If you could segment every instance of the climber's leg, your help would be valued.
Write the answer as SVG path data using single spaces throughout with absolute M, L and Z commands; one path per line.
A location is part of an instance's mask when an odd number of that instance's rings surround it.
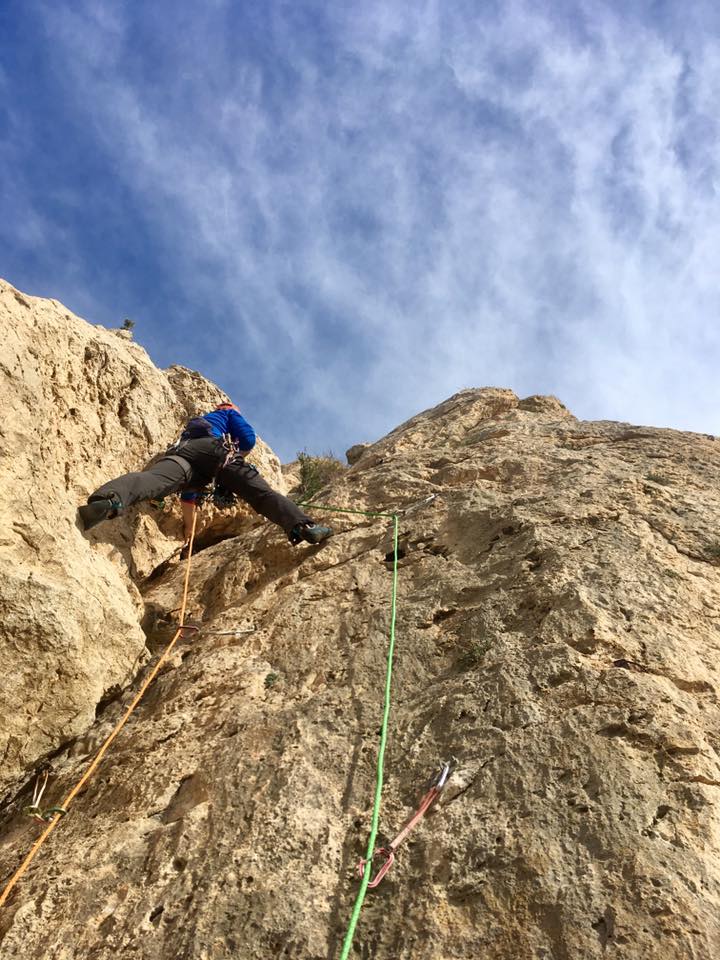
M 219 485 L 233 492 L 252 507 L 257 512 L 282 528 L 294 544 L 304 539 L 317 544 L 332 534 L 332 529 L 316 525 L 293 501 L 272 489 L 260 475 L 255 467 L 245 462 L 244 458 L 237 456 L 220 470 L 215 481 Z
M 216 478 L 217 484 L 231 491 L 247 503 L 258 513 L 280 526 L 288 533 L 298 524 L 312 522 L 308 516 L 293 502 L 273 489 L 260 475 L 255 467 L 245 462 L 243 457 L 235 457 L 232 461 L 222 468 Z
M 164 456 L 146 470 L 127 474 L 105 483 L 90 495 L 87 505 L 79 507 L 79 512 L 84 528 L 88 529 L 102 520 L 117 516 L 135 502 L 148 499 L 158 499 L 182 489 L 191 480 L 192 472 L 190 464 L 179 456 Z

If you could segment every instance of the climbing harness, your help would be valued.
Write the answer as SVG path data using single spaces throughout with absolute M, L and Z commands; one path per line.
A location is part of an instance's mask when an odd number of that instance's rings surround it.
M 200 416 L 189 421 L 186 428 L 177 440 L 168 447 L 164 458 L 178 461 L 190 470 L 190 463 L 180 455 L 184 444 L 193 439 L 215 438 L 221 440 L 226 455 L 218 464 L 212 476 L 215 476 L 236 456 L 241 454 L 237 443 L 228 432 L 220 436 L 214 433 L 213 425 Z
M 377 848 L 370 859 L 360 859 L 358 866 L 358 875 L 362 876 L 367 863 L 380 856 L 386 859 L 373 880 L 368 883 L 368 888 L 376 888 L 392 865 L 395 859 L 395 852 L 404 841 L 415 826 L 439 797 L 448 779 L 451 769 L 451 763 L 444 763 L 431 786 L 422 799 L 416 811 L 391 843 L 386 847 Z
M 214 481 L 211 491 L 199 491 L 196 502 L 200 505 L 205 502 L 211 502 L 217 509 L 227 509 L 236 505 L 238 501 L 236 494 Z
M 211 502 L 217 509 L 227 509 L 236 505 L 239 499 L 235 493 L 218 483 L 216 478 L 225 467 L 241 454 L 237 444 L 230 434 L 223 434 L 221 438 L 211 432 L 212 425 L 202 418 L 195 418 L 191 423 L 200 424 L 193 433 L 186 436 L 186 432 L 168 449 L 182 452 L 182 445 L 189 440 L 210 437 L 221 439 L 225 455 L 218 461 L 211 478 L 212 489 L 197 490 L 195 502 L 199 507 L 205 502 Z M 172 459 L 189 465 L 182 456 L 170 455 L 167 459 Z M 150 502 L 155 506 L 164 509 L 164 500 Z
M 86 771 L 64 800 L 62 804 L 42 811 L 39 806 L 46 783 L 40 789 L 39 794 L 37 783 L 31 807 L 37 808 L 28 815 L 46 822 L 46 815 L 50 817 L 44 830 L 37 839 L 20 865 L 10 878 L 0 894 L 0 908 L 5 904 L 12 890 L 28 869 L 39 850 L 57 826 L 74 800 L 94 773 L 111 745 L 127 722 L 172 651 L 182 633 L 188 598 L 192 551 L 196 529 L 197 511 L 193 511 L 193 522 L 189 542 L 188 564 L 185 573 L 179 620 L 180 626 L 167 646 L 121 718 L 103 743 Z

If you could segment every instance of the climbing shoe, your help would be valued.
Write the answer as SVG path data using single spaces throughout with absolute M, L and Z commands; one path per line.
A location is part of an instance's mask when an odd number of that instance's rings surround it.
M 311 522 L 307 522 L 296 525 L 289 534 L 290 541 L 295 545 L 303 541 L 313 544 L 319 544 L 334 534 L 332 528 L 327 527 Z
M 115 495 L 110 498 L 92 500 L 86 504 L 79 507 L 78 512 L 84 530 L 88 530 L 103 520 L 117 516 L 122 508 L 121 500 Z

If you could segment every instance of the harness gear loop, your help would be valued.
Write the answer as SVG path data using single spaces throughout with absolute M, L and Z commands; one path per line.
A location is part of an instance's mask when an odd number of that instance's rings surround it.
M 222 435 L 223 446 L 226 452 L 226 456 L 218 466 L 213 477 L 216 477 L 219 473 L 239 452 L 237 445 L 230 434 L 228 433 Z
M 371 863 L 376 857 L 381 856 L 385 857 L 385 861 L 374 878 L 368 882 L 368 888 L 376 888 L 395 861 L 395 852 L 404 841 L 413 828 L 417 824 L 440 795 L 447 781 L 451 768 L 451 763 L 444 763 L 430 788 L 422 799 L 416 811 L 388 847 L 381 847 L 376 849 L 369 858 L 360 860 L 357 868 L 358 874 L 362 877 L 367 863 Z
M 225 509 L 235 506 L 238 499 L 235 493 L 218 484 L 217 479 L 220 472 L 239 455 L 240 451 L 236 442 L 229 434 L 224 434 L 221 439 L 225 453 L 224 457 L 218 461 L 211 478 L 207 483 L 212 483 L 212 489 L 197 490 L 195 502 L 197 506 L 201 506 L 208 501 L 212 501 L 213 505 L 219 509 Z

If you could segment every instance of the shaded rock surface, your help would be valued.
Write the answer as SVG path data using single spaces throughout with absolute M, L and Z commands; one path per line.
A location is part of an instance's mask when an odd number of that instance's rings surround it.
M 713 958 L 720 952 L 719 677 L 720 629 L 720 447 L 712 437 L 606 422 L 579 422 L 553 397 L 518 398 L 506 389 L 464 390 L 370 445 L 326 494 L 328 504 L 360 510 L 402 510 L 398 640 L 382 831 L 392 838 L 413 809 L 440 760 L 454 759 L 454 772 L 440 802 L 416 830 L 362 914 L 353 956 L 382 960 Z M 336 536 L 320 548 L 291 548 L 278 530 L 255 522 L 192 559 L 189 616 L 203 630 L 180 646 L 106 760 L 0 915 L 0 956 L 5 960 L 88 958 L 323 959 L 337 956 L 355 892 L 354 865 L 365 849 L 373 789 L 389 618 L 391 537 L 387 521 L 337 514 Z M 54 801 L 78 778 L 132 695 L 132 686 L 102 709 L 96 723 L 54 760 L 49 791 Z M 184 566 L 170 566 L 143 588 L 152 651 L 167 641 L 178 614 Z M 6 809 L 0 842 L 0 876 L 9 873 L 32 842 L 37 828 L 18 814 L 17 803 Z M 47 563 L 64 563 L 65 539 L 48 553 Z M 105 558 L 99 543 L 83 554 L 88 565 Z M 52 642 L 39 626 L 38 643 Z

